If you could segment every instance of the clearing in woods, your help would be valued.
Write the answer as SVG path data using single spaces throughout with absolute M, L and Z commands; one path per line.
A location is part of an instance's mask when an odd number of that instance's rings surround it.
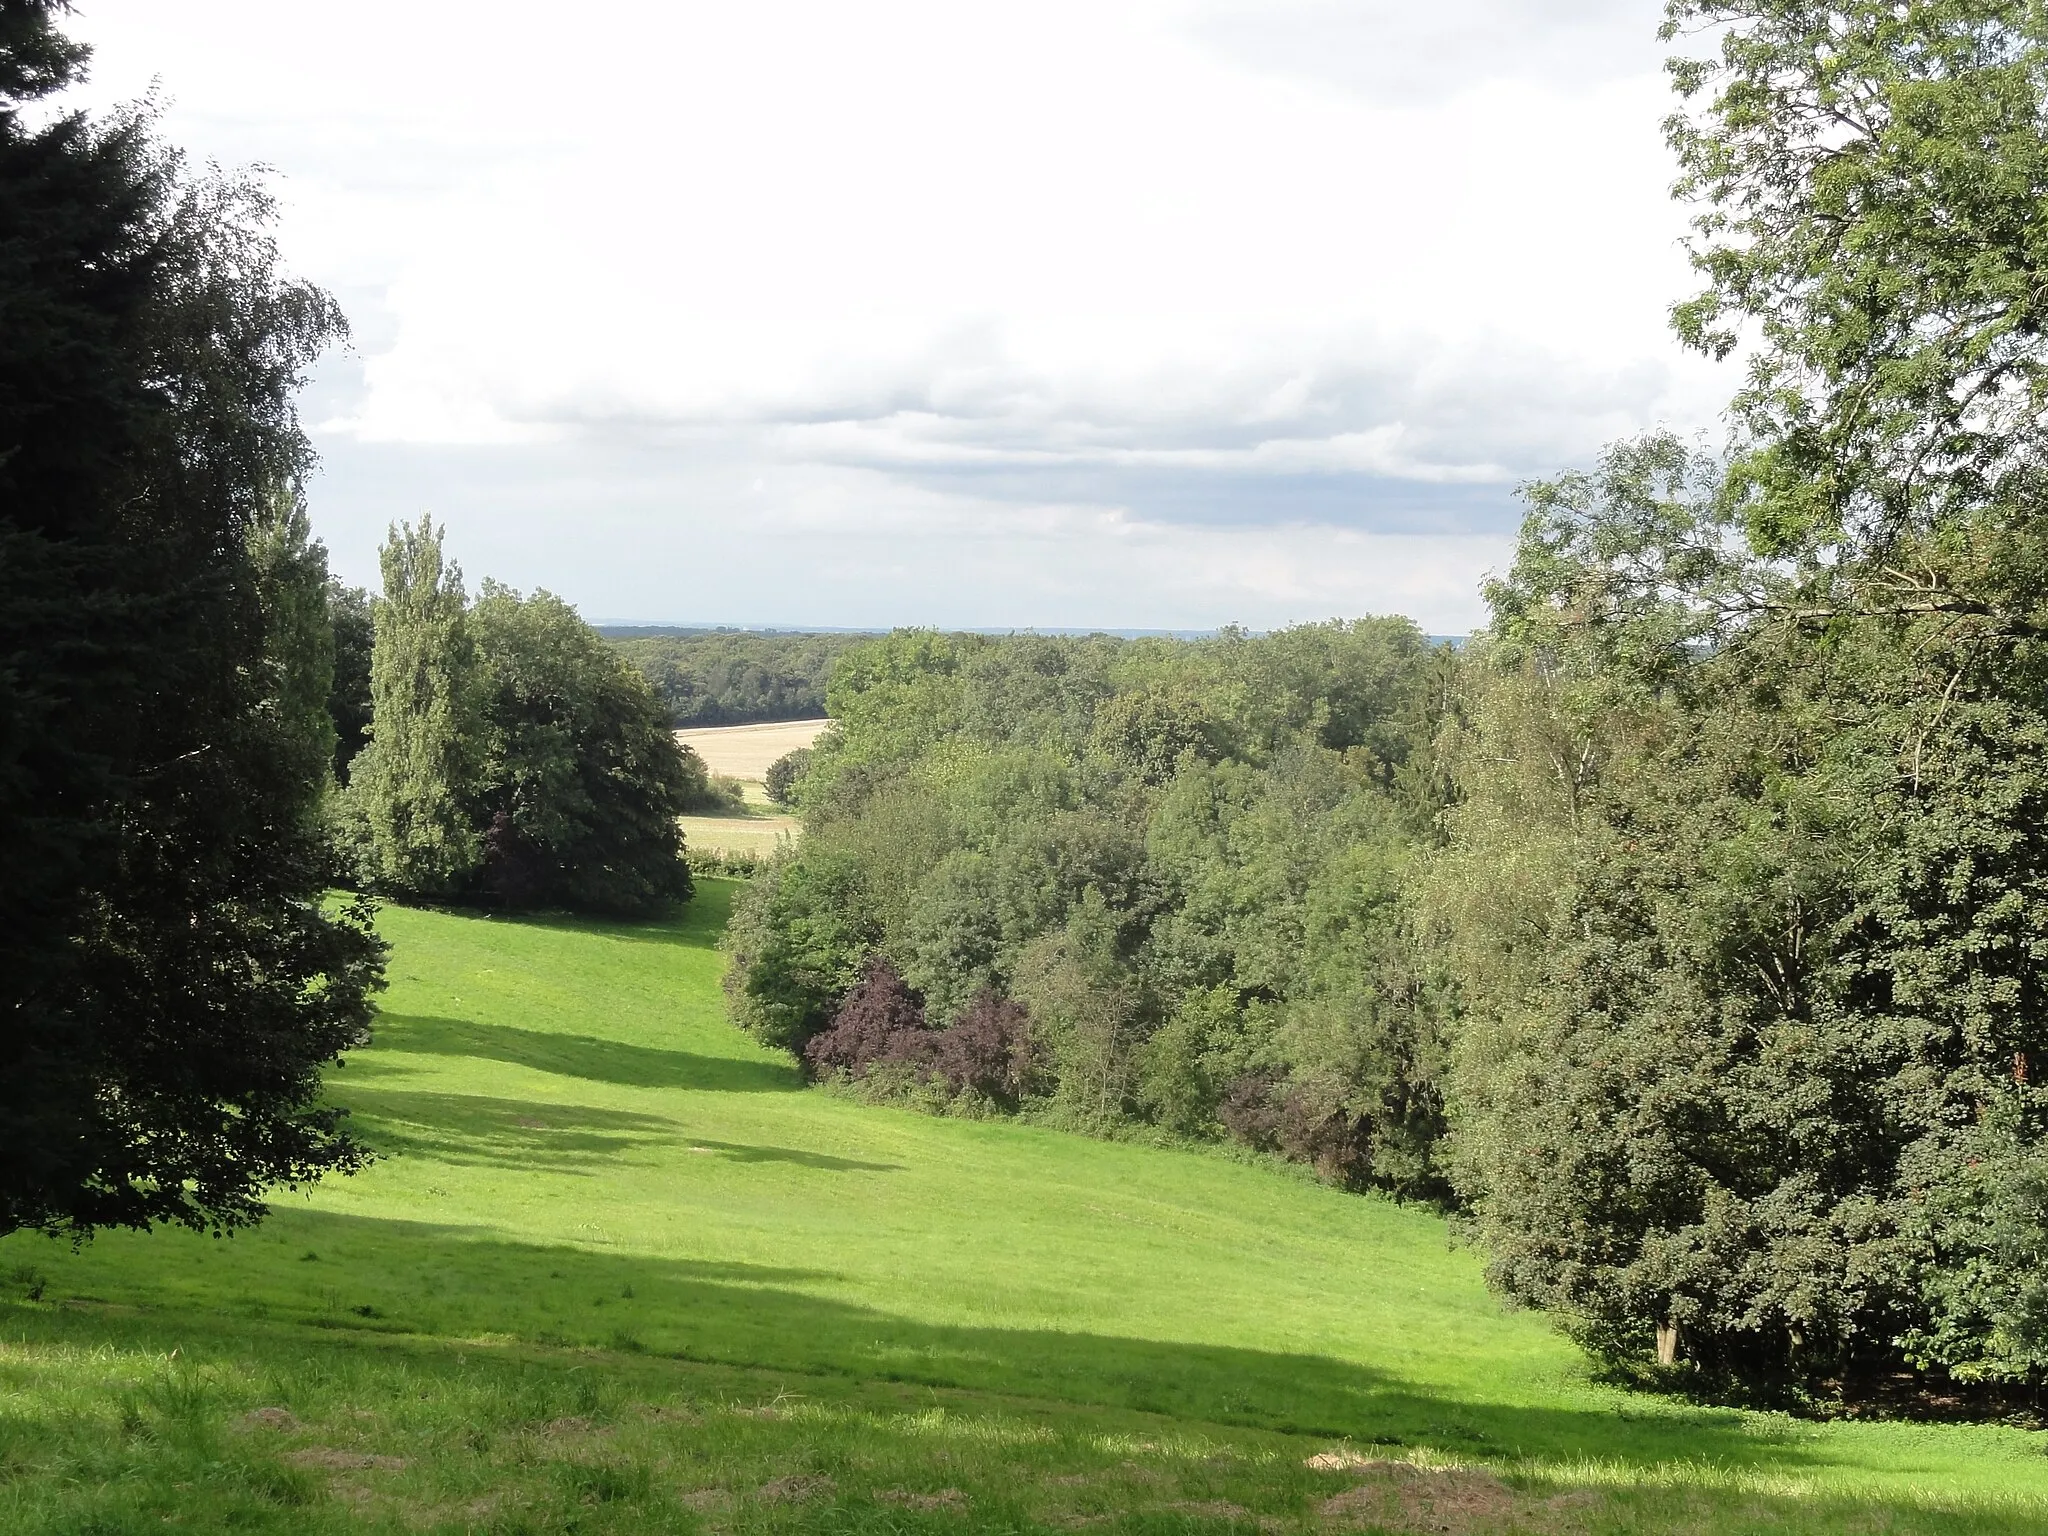
M 2004 1426 L 1810 1422 L 1633 1393 L 1602 1383 L 1540 1316 L 1503 1312 L 1436 1214 L 1323 1188 L 1297 1172 L 1208 1152 L 1095 1141 L 1031 1125 L 926 1117 L 803 1088 L 789 1059 L 759 1048 L 725 1021 L 715 943 L 733 886 L 711 878 L 680 921 L 641 926 L 387 910 L 391 983 L 377 1041 L 330 1078 L 381 1159 L 359 1176 L 280 1196 L 267 1224 L 236 1236 L 105 1234 L 83 1250 L 25 1234 L 0 1246 L 0 1531 L 335 1531 L 1181 1532 L 2038 1531 L 2048 1522 L 2048 1462 L 2042 1434 Z

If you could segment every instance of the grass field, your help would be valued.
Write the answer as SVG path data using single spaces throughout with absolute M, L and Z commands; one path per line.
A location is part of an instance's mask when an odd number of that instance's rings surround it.
M 1604 1387 L 1540 1317 L 1502 1312 L 1436 1217 L 1217 1155 L 1096 1142 L 1014 1124 L 931 1119 L 803 1090 L 787 1060 L 759 1050 L 724 1022 L 714 942 L 732 887 L 708 878 L 686 920 L 653 928 L 387 911 L 393 976 L 377 1045 L 333 1074 L 333 1091 L 384 1157 L 363 1175 L 283 1197 L 263 1228 L 233 1237 L 107 1234 L 80 1253 L 38 1237 L 0 1241 L 0 1530 L 30 1532 L 461 1530 L 514 1532 L 823 1531 L 2038 1531 L 2048 1524 L 2048 1439 L 2008 1427 L 1814 1422 L 1686 1405 Z
M 741 853 L 764 857 L 769 856 L 784 839 L 794 840 L 800 835 L 801 825 L 796 817 L 756 807 L 750 803 L 748 814 L 727 816 L 691 815 L 676 818 L 690 850 L 726 854 Z

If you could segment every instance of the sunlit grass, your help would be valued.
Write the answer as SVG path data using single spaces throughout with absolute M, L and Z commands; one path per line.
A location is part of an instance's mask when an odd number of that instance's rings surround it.
M 714 943 L 731 888 L 710 879 L 684 921 L 647 927 L 388 911 L 393 980 L 377 1045 L 334 1074 L 333 1093 L 385 1156 L 364 1175 L 281 1200 L 271 1222 L 234 1238 L 109 1234 L 78 1255 L 40 1238 L 0 1242 L 0 1518 L 4 1530 L 278 1529 L 785 1530 L 1322 1528 L 1828 1530 L 2028 1530 L 2048 1519 L 2044 1437 L 1998 1426 L 1819 1424 L 1627 1395 L 1602 1385 L 1540 1317 L 1502 1312 L 1437 1217 L 1218 1156 L 1092 1141 L 1030 1126 L 926 1118 L 803 1090 L 788 1060 L 760 1050 L 725 1023 Z

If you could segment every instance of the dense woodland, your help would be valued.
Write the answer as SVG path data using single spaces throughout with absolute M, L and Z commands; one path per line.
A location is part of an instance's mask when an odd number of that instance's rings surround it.
M 863 637 L 858 635 L 742 632 L 727 630 L 640 633 L 627 629 L 607 630 L 607 638 L 647 679 L 678 729 L 819 718 L 825 715 L 825 691 L 834 661 Z
M 1718 52 L 1673 65 L 1683 107 L 1671 122 L 1703 288 L 1673 314 L 1688 345 L 1750 359 L 1724 451 L 1654 435 L 1613 446 L 1595 468 L 1531 486 L 1516 561 L 1488 590 L 1492 623 L 1464 650 L 1433 649 L 1403 620 L 1371 620 L 1181 646 L 903 634 L 853 650 L 834 671 L 829 732 L 797 787 L 807 840 L 753 884 L 730 933 L 735 1013 L 830 1082 L 955 1113 L 1014 1113 L 1103 1133 L 1199 1137 L 1278 1152 L 1346 1182 L 1457 1209 L 1504 1296 L 1550 1310 L 1597 1352 L 1750 1383 L 1808 1383 L 1912 1367 L 1964 1382 L 2040 1384 L 2048 1370 L 2048 998 L 2048 714 L 2048 356 L 2039 210 L 2048 204 L 2048 34 L 2024 5 L 1750 6 L 1676 0 L 1667 36 L 1715 38 Z

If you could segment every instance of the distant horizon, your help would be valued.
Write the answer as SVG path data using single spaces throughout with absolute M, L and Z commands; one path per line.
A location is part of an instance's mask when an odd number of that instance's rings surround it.
M 969 626 L 905 623 L 892 626 L 847 626 L 780 624 L 619 623 L 591 621 L 591 626 L 606 638 L 621 639 L 646 637 L 730 634 L 791 636 L 830 635 L 886 635 L 901 629 L 930 630 L 943 633 L 984 635 L 997 637 L 1033 635 L 1068 637 L 1104 636 L 1123 639 L 1166 638 L 1191 641 L 1216 638 L 1225 628 L 1237 628 L 1249 635 L 1263 635 L 1299 625 L 1258 628 L 1241 625 L 1220 625 L 1207 629 L 1162 629 L 1097 626 Z M 1423 638 L 1433 644 L 1461 644 L 1470 634 L 1425 633 Z

